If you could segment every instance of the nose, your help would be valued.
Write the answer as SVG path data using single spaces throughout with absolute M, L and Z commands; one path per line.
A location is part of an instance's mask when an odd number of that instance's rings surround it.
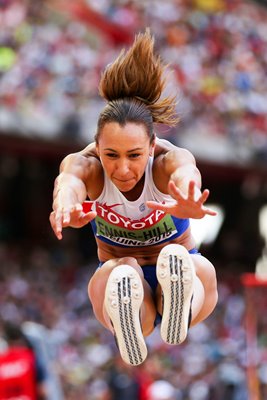
M 118 172 L 120 176 L 124 176 L 128 174 L 130 168 L 129 167 L 129 163 L 127 159 L 120 159 L 119 161 L 118 159 L 117 166 L 116 165 Z

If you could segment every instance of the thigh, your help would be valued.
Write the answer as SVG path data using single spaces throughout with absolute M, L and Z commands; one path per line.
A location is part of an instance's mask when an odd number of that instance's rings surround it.
M 193 261 L 197 275 L 201 281 L 204 287 L 207 291 L 212 290 L 216 290 L 217 286 L 216 272 L 214 267 L 212 263 L 206 258 L 200 254 L 192 254 L 191 257 Z
M 211 313 L 214 309 L 216 305 L 218 300 L 217 283 L 216 272 L 214 267 L 210 261 L 204 257 L 198 254 L 196 254 L 191 256 L 193 260 L 196 270 L 196 274 L 201 282 L 204 290 L 204 302 L 201 310 L 197 316 L 192 323 L 192 326 L 199 322 L 207 318 Z

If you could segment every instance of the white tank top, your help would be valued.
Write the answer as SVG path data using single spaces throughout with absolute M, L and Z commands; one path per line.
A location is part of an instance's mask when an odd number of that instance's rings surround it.
M 140 246 L 147 246 L 167 241 L 181 235 L 189 227 L 189 220 L 176 218 L 160 210 L 153 210 L 147 207 L 146 201 L 151 200 L 161 203 L 174 201 L 172 197 L 159 191 L 155 185 L 153 179 L 152 171 L 153 163 L 153 157 L 150 157 L 145 170 L 145 178 L 143 190 L 140 196 L 137 200 L 131 201 L 127 199 L 104 173 L 104 186 L 101 194 L 94 202 L 84 202 L 84 211 L 91 209 L 97 211 L 97 216 L 91 223 L 95 236 L 99 239 L 116 246 L 125 246 L 129 247 Z
M 173 201 L 172 197 L 169 195 L 161 193 L 157 188 L 154 183 L 152 173 L 153 161 L 153 157 L 149 157 L 145 172 L 145 178 L 143 190 L 139 198 L 133 201 L 129 201 L 119 190 L 107 176 L 108 175 L 104 174 L 104 186 L 103 190 L 101 194 L 95 201 L 101 203 L 113 204 L 113 210 L 126 217 L 126 216 L 132 219 L 140 219 L 152 212 L 146 205 L 146 201 L 151 200 L 161 202 L 168 202 Z

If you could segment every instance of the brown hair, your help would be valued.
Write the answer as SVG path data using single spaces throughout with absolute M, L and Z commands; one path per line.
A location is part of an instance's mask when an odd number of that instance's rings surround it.
M 153 127 L 153 123 L 159 123 L 174 126 L 179 120 L 175 112 L 176 101 L 175 96 L 171 97 L 170 96 L 160 99 L 161 95 L 166 84 L 163 74 L 166 67 L 162 62 L 160 56 L 154 55 L 154 39 L 147 28 L 145 33 L 137 35 L 133 44 L 126 53 L 123 49 L 117 58 L 113 63 L 108 65 L 102 75 L 99 86 L 99 94 L 109 102 L 99 116 L 97 133 L 95 137 L 97 142 L 101 129 L 107 122 L 117 122 L 123 125 L 127 122 L 131 122 L 144 124 L 152 141 L 155 137 Z

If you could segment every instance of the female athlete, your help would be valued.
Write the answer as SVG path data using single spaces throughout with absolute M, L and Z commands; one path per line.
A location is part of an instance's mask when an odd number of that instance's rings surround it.
M 185 339 L 189 328 L 208 317 L 216 305 L 217 299 L 216 276 L 213 265 L 205 258 L 199 254 L 190 231 L 190 218 L 202 218 L 206 215 L 216 215 L 214 211 L 204 206 L 210 192 L 206 189 L 201 192 L 201 176 L 192 153 L 156 137 L 154 123 L 160 123 L 172 126 L 178 122 L 175 112 L 175 97 L 161 97 L 166 82 L 163 76 L 165 66 L 154 51 L 154 38 L 147 32 L 136 36 L 134 43 L 126 52 L 122 51 L 115 61 L 106 67 L 99 84 L 100 95 L 108 102 L 99 117 L 95 141 L 80 152 L 68 155 L 61 163 L 60 172 L 55 181 L 53 207 L 50 217 L 51 225 L 58 239 L 62 239 L 62 229 L 68 227 L 80 228 L 90 222 L 97 241 L 99 264 L 88 285 L 88 292 L 96 318 L 114 334 L 121 356 L 125 362 L 131 365 L 137 365 L 143 362 L 148 354 L 144 337 L 150 334 L 157 323 L 162 324 L 160 328 L 162 339 L 169 344 L 181 344 Z

